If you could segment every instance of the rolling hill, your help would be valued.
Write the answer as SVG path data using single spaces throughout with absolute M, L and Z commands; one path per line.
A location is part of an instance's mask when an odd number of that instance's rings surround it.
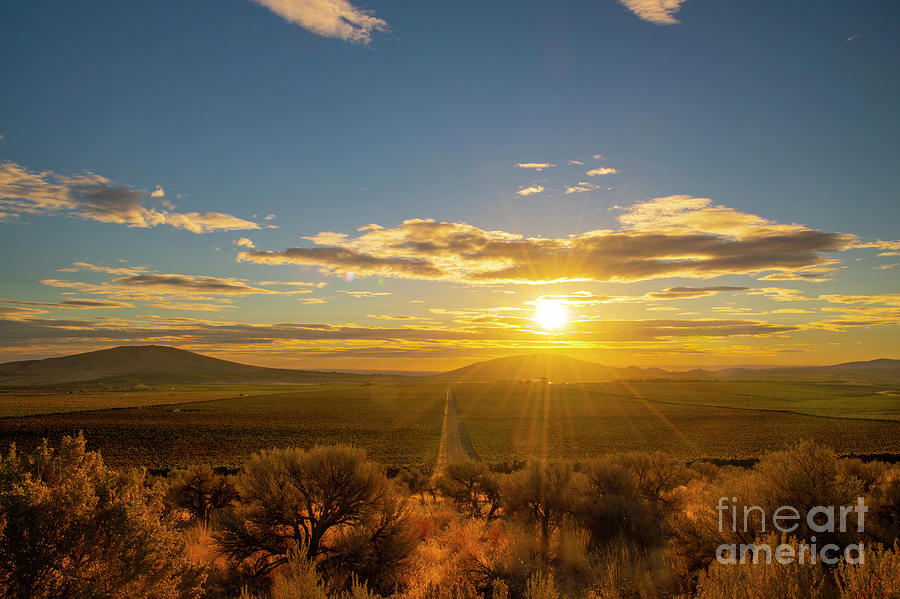
M 269 368 L 249 365 L 223 360 L 171 347 L 150 345 L 146 346 L 125 346 L 48 359 L 11 362 L 0 364 L 0 386 L 10 387 L 60 385 L 75 383 L 137 384 L 167 384 L 249 382 L 262 383 L 267 382 L 306 383 L 368 380 L 378 375 L 368 375 Z
M 476 363 L 431 377 L 433 379 L 444 379 L 450 382 L 475 382 L 509 380 L 533 380 L 545 378 L 551 381 L 605 381 L 621 379 L 662 379 L 761 380 L 765 379 L 814 381 L 819 380 L 836 380 L 859 381 L 888 384 L 900 384 L 900 360 L 880 359 L 870 361 L 845 363 L 828 366 L 765 368 L 731 368 L 719 370 L 696 369 L 688 371 L 669 371 L 658 368 L 642 368 L 633 366 L 618 368 L 553 354 L 531 354 L 533 355 L 505 357 Z
M 529 355 L 505 357 L 479 362 L 454 370 L 434 376 L 433 378 L 443 378 L 452 381 L 463 381 L 472 382 L 506 380 L 533 380 L 543 378 L 554 381 L 595 381 L 625 378 L 668 376 L 667 372 L 660 369 L 641 369 L 633 366 L 625 369 L 614 368 L 561 355 L 551 354 L 533 354 Z

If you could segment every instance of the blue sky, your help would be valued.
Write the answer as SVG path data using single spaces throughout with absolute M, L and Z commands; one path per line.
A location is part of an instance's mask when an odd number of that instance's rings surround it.
M 0 103 L 0 160 L 66 189 L 86 185 L 71 178 L 90 173 L 112 189 L 143 190 L 141 222 L 82 206 L 23 205 L 9 183 L 4 191 L 2 300 L 59 303 L 63 293 L 130 304 L 86 309 L 7 303 L 9 360 L 133 342 L 166 342 L 219 355 L 302 366 L 438 368 L 484 357 L 551 346 L 598 362 L 683 364 L 809 362 L 894 355 L 897 279 L 890 241 L 897 239 L 900 138 L 900 8 L 893 2 L 780 2 L 609 0 L 574 3 L 348 3 L 341 0 L 229 0 L 191 3 L 52 2 L 8 3 L 0 9 L 0 53 L 4 82 Z M 554 239 L 625 226 L 619 217 L 640 204 L 677 194 L 783 225 L 855 236 L 855 240 L 813 248 L 817 260 L 793 262 L 792 269 L 833 267 L 827 281 L 760 279 L 786 268 L 782 258 L 747 270 L 664 273 L 644 278 L 561 272 L 558 280 L 477 282 L 445 267 L 436 279 L 382 270 L 346 276 L 353 268 L 303 259 L 275 265 L 237 258 L 237 239 L 248 238 L 260 252 L 331 245 L 303 239 L 326 231 L 349 234 L 370 223 L 393 229 L 409 218 L 464 223 L 482 230 Z M 572 292 L 628 298 L 676 287 L 745 287 L 743 291 L 706 292 L 659 313 L 684 322 L 719 318 L 732 306 L 741 328 L 715 336 L 638 335 L 632 343 L 659 346 L 649 353 L 614 335 L 577 338 L 611 321 L 648 323 L 650 299 L 577 303 Z M 60 274 L 74 262 L 106 267 L 141 266 L 144 273 L 227 279 L 264 290 L 263 281 L 326 283 L 293 289 L 310 293 L 201 292 L 188 281 L 155 288 L 153 298 L 124 293 L 110 277 L 138 276 L 88 270 Z M 171 318 L 257 326 L 296 323 L 358 326 L 350 340 L 260 336 L 258 346 L 173 329 Z M 557 295 L 570 309 L 573 326 L 549 335 L 524 316 L 542 295 Z M 116 334 L 62 335 L 62 321 L 78 317 L 89 330 L 97 317 L 115 325 Z M 806 314 L 776 315 L 775 288 L 796 290 Z M 160 306 L 193 297 L 212 297 L 228 308 L 198 311 Z M 499 337 L 474 328 L 483 318 L 435 311 L 489 311 Z M 824 324 L 839 307 L 869 308 L 863 325 L 860 310 L 837 314 L 853 327 Z M 52 286 L 47 279 L 113 285 L 94 289 Z M 868 296 L 855 304 L 813 299 L 824 295 Z M 448 330 L 474 336 L 460 343 L 428 334 Z M 369 315 L 399 316 L 406 331 L 376 332 L 396 324 Z M 433 255 L 392 253 L 395 258 L 432 262 Z M 342 10 L 358 23 L 328 19 L 329 10 Z M 195 220 L 198 213 L 215 213 L 198 234 Z M 145 316 L 167 324 L 154 338 Z M 522 318 L 514 322 L 495 318 L 506 307 Z M 360 299 L 339 292 L 391 293 Z M 749 322 L 781 328 L 746 330 Z M 378 247 L 355 248 L 381 257 Z M 540 170 L 516 164 L 554 164 Z M 586 175 L 599 167 L 616 172 Z

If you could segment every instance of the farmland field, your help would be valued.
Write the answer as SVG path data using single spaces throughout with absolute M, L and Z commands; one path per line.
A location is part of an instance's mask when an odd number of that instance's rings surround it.
M 210 384 L 178 386 L 174 388 L 167 386 L 152 387 L 136 386 L 117 388 L 103 388 L 80 386 L 67 389 L 10 389 L 0 390 L 0 418 L 17 416 L 137 407 L 173 404 L 246 396 L 284 393 L 293 386 L 273 384 L 267 385 Z
M 900 420 L 900 388 L 869 383 L 772 381 L 768 382 L 744 381 L 672 381 L 593 383 L 582 387 L 589 392 L 684 405 L 711 406 L 739 409 L 762 410 L 774 410 L 815 416 L 885 420 Z
M 822 397 L 821 405 L 816 405 L 813 389 L 801 394 L 802 385 L 793 389 L 794 398 L 779 402 L 776 397 L 791 385 L 783 383 L 695 383 L 669 382 L 637 383 L 624 382 L 580 385 L 546 385 L 539 383 L 462 384 L 454 386 L 459 412 L 479 457 L 493 463 L 539 456 L 574 459 L 611 451 L 662 450 L 679 457 L 748 458 L 810 438 L 846 454 L 897 453 L 900 449 L 900 424 L 897 420 L 897 398 L 881 396 L 858 399 L 857 409 L 866 414 L 884 413 L 885 421 L 815 416 L 781 411 L 797 400 L 810 415 L 816 411 L 826 412 L 828 402 L 844 402 L 843 396 Z M 751 409 L 746 397 L 728 397 L 729 390 L 732 395 L 746 391 L 769 398 L 755 400 Z M 718 407 L 732 401 L 741 403 L 731 407 Z M 847 413 L 835 407 L 830 415 Z M 883 408 L 887 401 L 894 407 Z
M 170 468 L 198 463 L 237 466 L 253 452 L 276 446 L 311 446 L 315 444 L 351 443 L 366 449 L 372 457 L 388 465 L 407 465 L 430 468 L 437 456 L 446 388 L 443 384 L 406 386 L 387 385 L 309 385 L 271 394 L 145 407 L 75 412 L 0 419 L 0 442 L 4 447 L 14 440 L 21 447 L 31 447 L 45 437 L 55 441 L 61 436 L 82 430 L 91 448 L 100 450 L 105 460 L 112 465 L 142 465 L 152 468 Z
M 477 454 L 492 464 L 536 456 L 578 459 L 604 452 L 628 450 L 663 450 L 682 458 L 749 458 L 809 438 L 845 454 L 900 453 L 900 397 L 874 387 L 833 383 L 656 381 L 552 385 L 537 383 L 468 383 L 453 385 L 459 413 Z M 402 384 L 269 386 L 198 386 L 180 389 L 174 398 L 161 392 L 98 392 L 91 395 L 31 395 L 21 400 L 6 396 L 7 417 L 0 419 L 0 445 L 15 441 L 24 448 L 82 430 L 91 448 L 99 449 L 110 464 L 169 468 L 204 462 L 216 466 L 239 466 L 252 452 L 275 446 L 353 443 L 387 466 L 431 468 L 438 456 L 446 383 L 407 382 Z M 14 416 L 16 409 L 32 411 L 29 416 Z

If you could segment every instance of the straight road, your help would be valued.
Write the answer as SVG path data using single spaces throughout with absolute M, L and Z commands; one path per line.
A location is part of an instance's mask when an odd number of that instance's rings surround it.
M 442 433 L 441 437 L 440 450 L 434 474 L 437 475 L 441 473 L 446 464 L 459 461 L 474 460 L 478 459 L 470 440 L 460 419 L 451 385 L 447 390 Z

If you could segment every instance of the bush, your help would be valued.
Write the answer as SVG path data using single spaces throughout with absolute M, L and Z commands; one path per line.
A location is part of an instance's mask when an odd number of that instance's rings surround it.
M 118 473 L 105 467 L 98 453 L 86 451 L 84 438 L 63 437 L 57 452 L 45 442 L 32 453 L 19 454 L 12 448 L 7 457 L 0 459 L 0 594 L 6 597 L 36 598 L 77 597 L 110 597 L 114 598 L 151 597 L 161 599 L 197 596 L 203 577 L 197 569 L 186 562 L 181 537 L 161 516 L 163 509 L 161 496 L 143 485 L 144 472 Z
M 447 464 L 437 482 L 437 486 L 442 495 L 452 500 L 458 509 L 467 513 L 470 517 L 477 518 L 484 517 L 491 519 L 499 507 L 500 499 L 500 486 L 496 477 L 484 462 L 471 460 Z
M 502 494 L 504 510 L 510 515 L 522 517 L 528 522 L 538 525 L 541 544 L 545 553 L 552 533 L 556 530 L 564 517 L 574 511 L 576 503 L 576 475 L 571 464 L 559 461 L 533 461 L 523 470 L 511 474 L 503 481 Z
M 185 509 L 207 528 L 213 513 L 228 507 L 239 497 L 235 487 L 233 478 L 217 474 L 208 466 L 200 466 L 187 470 L 180 470 L 169 474 L 169 485 L 167 497 L 172 504 Z
M 864 562 L 860 564 L 848 564 L 842 560 L 836 570 L 835 575 L 842 599 L 892 599 L 900 597 L 900 546 L 896 541 L 892 551 L 881 546 L 867 547 Z
M 800 564 L 797 560 L 789 564 L 781 564 L 774 560 L 769 563 L 762 559 L 758 564 L 749 561 L 745 563 L 731 564 L 712 563 L 707 571 L 700 578 L 696 599 L 730 599 L 750 596 L 760 599 L 827 599 L 830 595 L 821 562 Z M 770 544 L 773 548 L 782 543 L 791 544 L 796 552 L 799 546 L 795 540 L 788 540 L 772 534 L 760 538 L 758 542 Z
M 370 577 L 377 567 L 380 582 L 389 576 L 391 569 L 400 564 L 413 549 L 404 506 L 392 495 L 389 482 L 378 466 L 366 460 L 364 452 L 345 446 L 329 446 L 306 450 L 295 448 L 268 451 L 253 455 L 239 481 L 241 505 L 220 517 L 220 529 L 215 535 L 223 553 L 258 577 L 287 562 L 292 550 L 303 549 L 310 559 L 323 563 L 322 567 L 337 571 L 345 567 L 360 568 Z

